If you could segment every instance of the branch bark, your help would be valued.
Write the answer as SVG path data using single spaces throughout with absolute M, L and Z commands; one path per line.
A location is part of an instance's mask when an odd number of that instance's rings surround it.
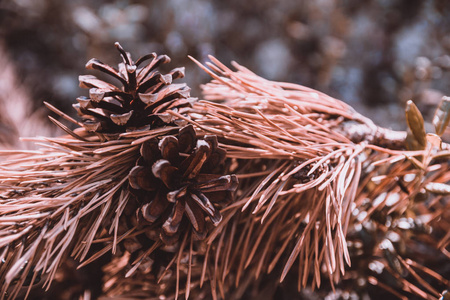
M 406 131 L 396 131 L 375 125 L 371 120 L 359 114 L 355 119 L 342 122 L 335 129 L 337 132 L 346 136 L 354 143 L 358 143 L 365 141 L 378 146 L 395 150 L 406 150 L 406 145 L 405 143 L 407 135 Z M 450 144 L 442 142 L 442 150 L 450 150 Z

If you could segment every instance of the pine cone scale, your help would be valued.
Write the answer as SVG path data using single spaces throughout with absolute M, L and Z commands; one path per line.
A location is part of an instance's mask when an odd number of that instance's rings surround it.
M 157 56 L 158 55 L 154 52 L 147 54 L 141 57 L 136 61 L 135 65 L 138 67 L 140 66 L 140 64 L 147 60 L 152 59 L 152 60 L 156 58 Z M 139 79 L 139 74 L 138 77 Z
M 170 62 L 170 58 L 168 56 L 164 55 L 157 56 L 155 52 L 151 54 L 150 53 L 148 59 L 152 59 L 152 60 L 146 67 L 142 68 L 137 77 L 138 82 L 144 82 L 146 78 L 150 73 L 152 71 L 157 68 L 162 64 L 168 63 Z M 139 66 L 145 59 L 142 60 L 138 59 Z
M 143 159 L 147 162 L 154 162 L 160 159 L 161 155 L 158 146 L 158 142 L 156 139 L 152 139 L 143 143 L 140 149 L 140 153 Z
M 80 75 L 79 78 L 79 82 L 81 83 L 78 85 L 82 88 L 98 88 L 108 90 L 114 90 L 121 91 L 114 86 L 115 85 L 110 84 L 98 79 L 94 76 L 90 75 Z
M 121 83 L 125 85 L 127 84 L 126 80 L 119 72 L 119 71 L 110 66 L 105 64 L 99 60 L 94 58 L 90 60 L 89 60 L 85 67 L 87 68 L 85 69 L 93 69 L 98 70 L 112 76 L 120 81 L 121 81 Z
M 80 109 L 84 109 L 93 108 L 93 104 L 92 106 L 90 99 L 84 96 L 81 96 L 76 99 L 80 107 Z M 76 105 L 75 103 L 74 105 Z
M 169 204 L 166 200 L 163 194 L 159 192 L 150 203 L 144 204 L 141 208 L 142 215 L 144 219 L 152 223 L 156 221 L 164 212 L 167 208 Z
M 155 72 L 151 74 L 151 78 L 150 76 L 146 81 L 142 82 L 137 90 L 137 93 L 152 93 L 156 91 L 168 82 L 160 72 L 156 71 Z
M 160 97 L 159 94 L 148 94 L 138 93 L 138 96 L 141 101 L 146 105 L 145 108 L 146 109 L 150 107 L 153 103 L 157 102 Z
M 189 153 L 195 147 L 196 135 L 195 131 L 193 127 L 194 126 L 186 126 L 179 131 L 178 140 L 179 150 L 183 153 Z
M 208 198 L 203 193 L 199 192 L 197 193 L 191 193 L 190 195 L 191 197 L 200 208 L 206 213 L 213 223 L 215 225 L 216 225 L 222 220 L 222 216 L 218 210 L 214 207 Z
M 185 76 L 185 67 L 179 67 L 174 69 L 169 73 L 171 74 L 173 79 L 177 79 L 182 78 Z
M 224 176 L 194 185 L 195 188 L 205 193 L 220 191 L 232 191 L 236 189 L 237 187 L 237 177 L 234 175 L 224 175 Z
M 151 175 L 153 175 L 149 169 L 142 166 L 135 166 L 130 172 L 128 177 L 130 186 L 134 189 L 142 189 L 148 191 L 154 191 L 155 189 L 155 182 L 150 179 L 154 176 Z
M 110 119 L 116 124 L 120 126 L 127 124 L 133 113 L 133 110 L 129 111 L 129 112 L 121 114 L 112 114 L 110 115 Z
M 175 234 L 178 230 L 178 228 L 182 220 L 185 210 L 185 204 L 183 200 L 176 202 L 171 213 L 166 221 L 163 226 L 164 233 L 165 233 L 170 236 Z
M 107 114 L 122 114 L 127 113 L 127 110 L 122 107 L 111 102 L 101 101 L 103 102 L 97 103 L 91 101 L 91 106 L 92 104 L 93 108 L 97 108 L 100 109 Z
M 186 85 L 182 85 L 172 86 L 166 87 L 160 91 L 155 95 L 156 94 L 150 94 L 150 98 L 145 99 L 149 101 L 145 109 L 152 108 L 156 108 L 155 105 L 168 104 L 166 103 L 180 98 L 185 98 L 189 97 L 190 89 L 186 88 Z
M 167 136 L 162 139 L 160 143 L 160 147 L 163 159 L 169 160 L 168 161 L 172 164 L 177 164 L 180 158 L 179 153 L 178 140 L 176 137 L 172 136 Z
M 178 170 L 177 168 L 172 166 L 168 160 L 162 159 L 155 162 L 155 163 L 152 167 L 152 171 L 154 176 L 157 178 L 161 179 L 165 186 L 170 189 L 175 188 L 177 188 L 177 184 L 176 180 L 172 175 L 176 173 Z
M 207 159 L 211 151 L 209 144 L 206 141 L 202 140 L 198 140 L 197 142 L 196 149 L 194 153 L 194 155 L 191 160 L 188 157 L 187 161 L 191 161 L 190 162 L 183 175 L 184 178 L 191 179 L 197 176 L 199 173 L 204 163 Z
M 174 203 L 182 198 L 186 195 L 188 185 L 186 185 L 177 190 L 167 193 L 167 200 L 170 202 Z
M 185 204 L 185 208 L 186 214 L 188 217 L 193 227 L 193 228 L 198 235 L 200 237 L 204 235 L 205 232 L 206 234 L 205 227 L 205 221 L 204 216 L 201 210 L 193 203 L 191 205 L 189 199 Z

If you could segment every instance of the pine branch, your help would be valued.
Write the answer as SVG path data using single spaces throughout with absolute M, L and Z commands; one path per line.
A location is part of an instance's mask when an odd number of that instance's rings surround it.
M 266 80 L 235 63 L 236 72 L 231 70 L 214 58 L 204 66 L 193 60 L 214 79 L 203 87 L 205 100 L 197 101 L 189 96 L 185 85 L 173 85 L 170 80 L 184 75 L 180 68 L 162 76 L 155 68 L 169 58 L 148 54 L 136 62 L 117 44 L 123 62 L 117 70 L 93 59 L 86 65 L 119 79 L 123 87 L 117 87 L 91 76 L 81 78 L 82 85 L 91 88 L 90 98 L 77 99 L 81 122 L 68 117 L 53 106 L 47 105 L 51 110 L 80 127 L 73 131 L 58 121 L 52 120 L 69 135 L 58 138 L 40 138 L 33 140 L 43 148 L 36 151 L 2 151 L 9 159 L 0 164 L 0 256 L 3 299 L 19 297 L 23 285 L 32 285 L 42 274 L 44 287 L 48 288 L 62 261 L 70 255 L 83 267 L 107 253 L 112 253 L 111 261 L 103 268 L 105 297 L 148 298 L 175 298 L 215 299 L 256 297 L 268 289 L 273 293 L 280 282 L 295 283 L 299 290 L 310 286 L 326 293 L 349 282 L 355 282 L 354 278 L 363 278 L 367 287 L 374 285 L 399 297 L 437 298 L 449 281 L 432 268 L 448 262 L 450 237 L 446 231 L 449 223 L 449 147 L 439 138 L 448 123 L 448 113 L 436 113 L 436 134 L 426 134 L 419 110 L 410 101 L 407 107 L 408 133 L 396 132 L 378 127 L 343 102 L 303 86 Z M 434 260 L 432 264 L 421 257 L 430 252 Z M 437 112 L 446 110 L 445 98 Z M 95 254 L 91 251 L 95 243 L 101 246 Z M 138 68 L 148 58 L 150 64 Z

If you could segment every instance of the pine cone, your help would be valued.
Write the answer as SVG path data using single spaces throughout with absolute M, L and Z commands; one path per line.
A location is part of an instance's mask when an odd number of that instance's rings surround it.
M 203 139 L 197 139 L 195 131 L 192 124 L 180 129 L 178 136 L 166 136 L 159 140 L 155 138 L 144 143 L 141 147 L 141 157 L 135 167 L 130 171 L 129 182 L 134 194 L 137 195 L 142 204 L 139 209 L 139 215 L 150 223 L 161 222 L 162 226 L 160 237 L 163 242 L 169 245 L 174 243 L 178 240 L 180 225 L 184 220 L 189 221 L 192 225 L 194 237 L 201 240 L 207 235 L 206 215 L 215 226 L 221 221 L 222 217 L 219 211 L 219 206 L 232 198 L 231 194 L 237 187 L 237 179 L 235 175 L 221 175 L 226 154 L 225 150 L 219 148 L 216 136 L 206 134 Z
M 151 128 L 162 126 L 166 124 L 176 123 L 172 116 L 165 111 L 170 110 L 179 110 L 190 105 L 194 99 L 190 97 L 190 89 L 185 83 L 173 85 L 171 80 L 184 77 L 184 68 L 177 68 L 165 75 L 156 70 L 161 64 L 170 62 L 170 58 L 165 55 L 158 56 L 154 53 L 146 55 L 133 62 L 129 53 L 124 51 L 119 43 L 114 43 L 124 62 L 119 64 L 118 70 L 96 59 L 92 59 L 86 64 L 86 68 L 99 70 L 113 77 L 122 83 L 121 89 L 110 83 L 105 82 L 91 75 L 83 75 L 79 77 L 80 87 L 89 89 L 89 97 L 81 97 L 77 98 L 78 103 L 73 105 L 82 119 L 83 125 L 89 131 L 104 133 L 118 133 L 147 126 Z M 145 67 L 137 68 L 146 60 L 151 60 Z

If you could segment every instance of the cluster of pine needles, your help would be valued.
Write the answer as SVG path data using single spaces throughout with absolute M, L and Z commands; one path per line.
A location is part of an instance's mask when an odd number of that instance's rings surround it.
M 90 97 L 79 98 L 76 108 L 83 120 L 75 120 L 47 103 L 47 107 L 61 118 L 49 118 L 66 132 L 67 136 L 28 138 L 39 146 L 39 150 L 5 150 L 0 153 L 6 157 L 0 164 L 0 269 L 1 299 L 31 298 L 42 289 L 51 292 L 55 284 L 74 286 L 73 269 L 97 268 L 103 276 L 92 278 L 101 292 L 82 287 L 70 297 L 113 299 L 272 299 L 294 294 L 316 293 L 320 298 L 331 294 L 354 299 L 446 299 L 450 273 L 450 146 L 442 141 L 450 119 L 450 98 L 444 97 L 433 118 L 436 133 L 426 133 L 423 118 L 413 102 L 407 102 L 408 132 L 397 132 L 379 127 L 343 102 L 309 88 L 294 84 L 265 80 L 235 62 L 233 71 L 213 57 L 204 65 L 192 58 L 213 80 L 202 87 L 204 101 L 189 97 L 189 88 L 171 81 L 184 76 L 184 70 L 177 69 L 163 76 L 157 68 L 171 60 L 166 56 L 148 55 L 134 63 L 129 54 L 116 44 L 124 62 L 116 69 L 95 60 L 86 65 L 120 79 L 123 86 L 118 88 L 93 77 L 79 77 L 83 87 L 90 88 Z M 194 132 L 193 142 L 183 142 L 191 137 L 185 132 Z M 139 66 L 146 58 L 152 60 L 146 67 Z M 208 165 L 209 161 L 217 162 L 217 168 Z

